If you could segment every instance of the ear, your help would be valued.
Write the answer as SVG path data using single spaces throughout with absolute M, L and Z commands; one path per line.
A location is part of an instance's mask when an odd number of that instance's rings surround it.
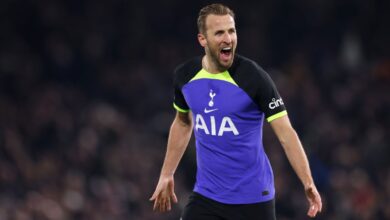
M 205 34 L 199 33 L 198 32 L 197 38 L 198 36 L 198 40 L 200 44 L 202 47 L 206 47 L 207 43 L 207 40 L 205 36 L 203 35 Z

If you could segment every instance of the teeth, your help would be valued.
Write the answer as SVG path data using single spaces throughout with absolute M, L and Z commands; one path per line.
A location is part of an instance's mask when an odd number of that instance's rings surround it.
M 222 48 L 222 50 L 227 51 L 231 50 L 231 47 L 225 47 L 227 48 Z

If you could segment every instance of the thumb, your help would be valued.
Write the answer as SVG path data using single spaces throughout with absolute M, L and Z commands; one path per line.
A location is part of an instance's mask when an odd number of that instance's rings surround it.
M 158 188 L 157 188 L 153 194 L 149 199 L 149 201 L 152 201 L 156 199 L 159 194 L 161 190 Z

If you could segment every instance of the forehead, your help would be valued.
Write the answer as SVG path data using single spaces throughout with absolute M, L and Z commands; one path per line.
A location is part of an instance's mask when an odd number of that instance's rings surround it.
M 214 31 L 212 30 L 226 29 L 235 28 L 235 22 L 232 16 L 228 15 L 217 15 L 211 14 L 207 16 L 206 21 L 206 29 L 209 30 Z

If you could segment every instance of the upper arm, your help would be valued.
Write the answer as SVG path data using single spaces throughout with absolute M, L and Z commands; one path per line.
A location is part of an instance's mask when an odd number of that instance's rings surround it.
M 284 145 L 292 134 L 294 136 L 297 134 L 292 126 L 288 116 L 286 115 L 285 115 L 283 116 L 271 121 L 270 124 L 274 132 L 281 143 L 284 147 Z
M 177 111 L 174 122 L 178 123 L 182 126 L 188 127 L 192 128 L 192 117 L 190 113 L 191 112 L 183 112 Z
M 275 132 L 276 133 L 281 133 L 287 129 L 293 128 L 292 127 L 291 123 L 287 115 L 286 115 L 284 116 L 283 116 L 271 121 L 270 124 L 272 128 Z

